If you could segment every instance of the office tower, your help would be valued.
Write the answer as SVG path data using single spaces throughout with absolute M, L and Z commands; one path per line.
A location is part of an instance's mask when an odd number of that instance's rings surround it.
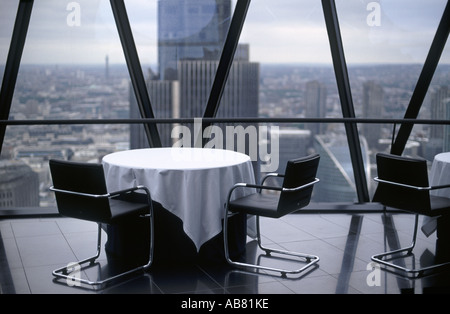
M 440 86 L 433 90 L 430 94 L 431 115 L 431 119 L 435 120 L 446 119 L 450 119 L 450 90 L 448 86 Z M 444 151 L 450 150 L 450 130 L 449 126 L 435 125 L 430 126 L 430 141 L 435 143 L 438 148 L 442 148 L 442 150 L 433 152 L 435 154 Z
M 327 91 L 326 86 L 317 81 L 310 81 L 306 83 L 305 96 L 306 107 L 306 111 L 305 118 L 324 118 L 326 115 L 326 105 Z M 327 124 L 325 123 L 308 123 L 306 127 L 314 134 L 312 135 L 322 134 L 326 132 Z
M 433 160 L 434 156 L 439 153 L 450 150 L 450 127 L 446 125 L 430 125 L 428 139 L 423 144 L 424 147 L 423 152 L 423 157 L 430 160 Z M 449 86 L 437 86 L 430 89 L 428 98 L 430 107 L 429 111 L 430 115 L 430 119 L 437 120 L 446 119 L 450 119 L 450 91 Z
M 374 119 L 381 118 L 384 106 L 384 94 L 383 89 L 380 85 L 373 81 L 368 81 L 363 83 L 363 101 L 362 105 L 363 109 L 363 118 L 370 118 Z M 374 148 L 378 148 L 378 142 L 381 137 L 381 132 L 382 126 L 378 124 L 373 124 L 367 123 L 361 125 L 362 131 L 362 135 L 364 135 L 368 143 L 369 147 Z
M 197 118 L 202 117 L 207 104 L 219 62 L 221 52 L 229 26 L 231 10 L 231 0 L 199 0 L 191 1 L 169 0 L 159 0 L 158 5 L 158 48 L 159 76 L 151 72 L 147 84 L 154 113 L 156 118 Z M 217 117 L 257 117 L 259 100 L 259 63 L 249 62 L 249 45 L 238 45 L 221 100 Z M 131 128 L 130 148 L 148 147 L 142 126 L 136 125 Z M 175 139 L 171 139 L 172 125 L 167 124 L 158 126 L 163 146 L 171 146 Z M 130 94 L 130 114 L 132 118 L 140 117 L 134 95 Z
M 273 172 L 284 173 L 285 171 L 287 162 L 292 159 L 303 157 L 309 154 L 310 150 L 309 144 L 311 140 L 311 131 L 307 130 L 292 128 L 284 128 L 282 129 L 271 129 L 271 134 L 270 139 L 278 138 L 279 146 L 279 154 L 278 161 L 279 163 L 278 170 Z
M 109 83 L 110 74 L 109 71 L 109 57 L 110 56 L 106 55 L 105 60 L 105 79 L 106 83 Z
M 11 160 L 0 160 L 0 207 L 16 207 L 39 206 L 39 181 L 38 174 L 34 172 L 30 167 L 23 162 Z
M 240 61 L 235 61 L 231 67 L 227 82 L 222 97 L 217 117 L 256 117 L 258 113 L 259 91 L 259 64 L 244 60 Z M 218 66 L 218 61 L 202 60 L 186 60 L 180 62 L 179 74 L 180 84 L 180 117 L 201 117 L 208 101 L 212 83 Z
M 148 79 L 146 83 L 151 99 L 153 110 L 156 118 L 179 118 L 179 81 L 165 81 Z M 149 147 L 148 141 L 142 124 L 132 124 L 130 127 L 130 148 L 133 149 Z M 171 138 L 172 124 L 160 124 L 157 126 L 161 139 L 162 147 L 167 147 L 172 146 L 173 142 Z M 130 85 L 130 119 L 137 119 L 141 117 L 132 87 Z
M 330 202 L 331 199 L 334 202 L 356 202 L 357 198 L 355 182 L 352 164 L 346 136 L 337 134 L 328 134 L 326 135 L 317 135 L 314 140 L 315 150 L 321 157 L 320 164 L 317 176 L 320 180 L 320 184 L 317 184 L 314 188 L 314 196 L 313 198 L 315 202 Z M 361 146 L 366 172 L 366 177 L 368 179 L 369 191 L 371 188 L 371 178 L 368 153 L 369 153 L 367 143 L 364 137 L 360 137 Z
M 231 0 L 158 0 L 158 61 L 160 77 L 161 80 L 176 80 L 178 72 L 178 62 L 181 60 L 192 59 L 201 59 L 218 60 L 227 34 L 230 23 L 231 11 Z

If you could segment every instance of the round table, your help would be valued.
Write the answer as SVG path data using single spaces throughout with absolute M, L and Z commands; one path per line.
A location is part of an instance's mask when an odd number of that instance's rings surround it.
M 446 152 L 437 154 L 434 158 L 430 172 L 429 177 L 430 183 L 429 181 L 430 186 L 434 186 L 445 185 L 450 184 L 450 152 Z M 424 217 L 424 221 L 421 229 L 425 235 L 429 236 L 437 230 L 438 224 L 438 217 Z M 430 191 L 430 194 L 438 196 L 450 197 L 450 188 L 446 188 L 444 189 L 438 189 Z
M 434 158 L 430 172 L 430 185 L 433 186 L 443 185 L 450 184 L 450 152 L 443 153 L 437 154 Z M 450 188 L 441 189 L 433 190 L 430 193 L 437 196 L 441 196 L 450 197 Z
M 117 152 L 104 156 L 102 161 L 104 168 L 108 190 L 119 190 L 140 185 L 149 187 L 152 199 L 161 204 L 163 208 L 177 216 L 182 221 L 184 232 L 193 242 L 198 251 L 203 244 L 217 235 L 222 231 L 222 222 L 224 211 L 224 206 L 229 191 L 235 183 L 242 182 L 255 183 L 255 175 L 250 157 L 244 154 L 227 150 L 218 149 L 170 147 L 171 148 L 156 148 L 129 150 Z M 253 192 L 249 189 L 238 189 L 233 197 L 241 197 Z

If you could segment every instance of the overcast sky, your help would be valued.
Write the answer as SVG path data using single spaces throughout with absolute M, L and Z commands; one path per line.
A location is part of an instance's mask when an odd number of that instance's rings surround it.
M 346 56 L 348 63 L 423 63 L 425 59 L 447 0 L 336 0 L 337 7 Z M 108 0 L 35 0 L 24 54 L 22 59 L 23 63 L 104 63 L 107 54 L 111 63 L 125 63 L 123 53 Z M 266 63 L 331 63 L 331 57 L 322 9 L 320 0 L 252 0 L 241 37 L 241 42 L 250 44 L 251 61 Z M 156 0 L 126 0 L 126 4 L 140 58 L 142 64 L 155 64 L 157 59 L 157 49 Z M 18 0 L 0 0 L 0 63 L 5 63 L 17 7 Z M 68 10 L 68 3 L 79 4 L 79 25 L 67 25 L 71 15 L 75 12 L 74 8 Z M 440 62 L 450 63 L 450 50 L 448 43 Z M 375 18 L 367 22 L 369 16 Z M 374 9 L 374 3 L 380 10 Z

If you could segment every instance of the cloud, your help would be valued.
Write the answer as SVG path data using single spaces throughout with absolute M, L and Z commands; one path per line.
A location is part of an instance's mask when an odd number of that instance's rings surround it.
M 376 1 L 362 0 L 335 0 L 348 62 L 422 62 L 425 58 L 447 0 L 380 0 Z M 109 0 L 46 0 L 34 2 L 32 17 L 23 58 L 23 63 L 103 63 L 107 53 L 111 63 L 125 63 Z M 310 62 L 330 63 L 331 59 L 327 34 L 321 4 L 319 0 L 253 0 L 250 5 L 245 25 L 241 37 L 241 42 L 250 44 L 251 60 L 257 62 Z M 135 41 L 142 63 L 157 63 L 157 0 L 131 0 L 125 2 Z M 5 63 L 18 4 L 16 0 L 1 0 L 0 5 L 0 63 Z M 369 12 L 366 5 L 371 2 L 380 3 L 381 13 L 381 26 L 370 27 L 366 20 Z M 72 27 L 67 24 L 67 16 L 73 12 L 66 8 L 71 1 L 80 4 L 81 14 L 81 25 Z M 446 48 L 441 61 L 450 62 L 449 48 Z

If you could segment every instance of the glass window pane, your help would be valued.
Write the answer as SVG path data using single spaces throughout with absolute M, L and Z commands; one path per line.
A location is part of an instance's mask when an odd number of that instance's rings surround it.
M 69 1 L 47 0 L 34 2 L 29 28 L 10 112 L 9 120 L 55 120 L 129 118 L 129 101 L 130 79 L 109 1 Z M 9 173 L 10 182 L 1 182 L 2 189 L 10 191 L 10 197 L 0 204 L 7 207 L 36 206 L 54 205 L 48 192 L 50 181 L 47 162 L 51 158 L 60 158 L 81 161 L 99 161 L 104 154 L 129 147 L 129 125 L 82 125 L 63 124 L 52 125 L 8 126 L 1 153 L 2 157 L 2 171 Z M 38 200 L 34 197 L 19 199 L 16 194 L 24 179 L 28 182 L 29 195 L 38 195 Z M 16 13 L 1 21 L 11 29 Z M 1 10 L 2 14 L 13 11 L 8 6 Z M 10 2 L 2 1 L 1 5 L 6 7 Z M 15 9 L 18 1 L 10 6 Z M 30 173 L 30 180 L 26 179 Z
M 17 1 L 13 0 L 8 0 L 4 1 L 1 1 L 0 6 L 0 74 L 3 79 L 5 66 L 11 42 L 11 38 L 14 26 L 15 18 L 17 11 L 18 5 Z
M 421 111 L 418 118 L 437 120 L 450 120 L 450 45 L 447 40 L 446 46 L 442 54 L 440 62 L 433 78 Z M 426 159 L 432 161 L 435 155 L 442 152 L 450 151 L 450 126 L 446 125 L 427 125 L 419 129 L 415 129 L 416 139 L 421 142 L 424 147 L 423 154 Z
M 229 27 L 234 6 L 231 0 L 168 0 L 164 1 L 149 1 L 145 4 L 131 1 L 127 2 L 130 20 L 135 36 L 136 44 L 145 73 L 154 115 L 158 118 L 191 118 L 203 116 Z M 147 147 L 148 143 L 142 125 L 131 125 L 131 148 Z M 171 146 L 178 138 L 172 135 L 173 126 L 168 124 L 158 126 L 163 146 Z M 131 96 L 130 115 L 134 118 L 140 117 L 139 109 L 134 95 Z
M 337 0 L 336 4 L 350 79 L 352 94 L 356 117 L 367 118 L 403 118 L 410 102 L 447 1 L 443 0 L 424 1 L 381 1 Z M 400 126 L 391 124 L 358 124 L 359 132 L 368 147 L 368 160 L 373 173 L 369 177 L 369 186 L 372 193 L 375 186 L 370 178 L 375 177 L 375 154 L 381 151 L 390 152 L 392 138 L 396 136 Z M 405 155 L 421 156 L 431 160 L 442 148 L 442 126 L 420 125 L 414 126 L 404 151 Z M 429 119 L 435 110 L 431 109 L 432 90 L 436 90 L 436 87 L 431 87 L 420 111 L 418 118 Z M 448 75 L 444 75 L 447 82 L 443 82 L 442 71 L 438 69 L 433 85 L 440 84 L 448 85 Z M 441 62 L 448 64 L 450 55 L 444 51 Z M 432 133 L 441 134 L 441 139 L 437 141 Z M 432 119 L 438 119 L 437 114 Z M 440 69 L 446 69 L 445 65 Z
M 240 42 L 249 45 L 251 61 L 260 63 L 259 115 L 263 117 L 300 118 L 318 118 L 343 117 L 338 93 L 321 1 L 309 0 L 295 1 L 283 0 L 281 1 L 253 1 L 250 6 Z M 353 173 L 345 130 L 343 124 L 303 123 L 298 125 L 286 124 L 272 126 L 271 140 L 278 140 L 279 150 L 279 173 L 284 171 L 287 160 L 306 155 L 314 151 L 320 153 L 321 159 L 318 175 L 322 182 L 315 186 L 314 201 L 321 202 L 355 201 L 356 193 Z
M 424 1 L 363 1 L 355 0 L 347 1 L 336 1 L 346 58 L 348 65 L 356 116 L 364 118 L 403 118 L 410 102 L 447 1 L 443 0 Z M 366 124 L 359 127 L 360 132 L 366 139 L 372 152 L 389 151 L 394 129 L 394 125 L 384 125 Z M 426 125 L 415 125 L 404 154 L 418 155 L 432 159 L 436 151 L 428 145 L 434 141 L 430 132 L 433 127 Z M 430 92 L 436 88 L 431 88 L 423 104 L 418 118 L 429 119 L 435 110 L 428 110 L 432 96 Z M 433 85 L 448 85 L 448 79 L 445 83 L 439 68 L 433 81 Z M 441 64 L 449 63 L 450 57 L 447 49 L 442 55 Z M 444 74 L 444 80 L 449 76 Z

